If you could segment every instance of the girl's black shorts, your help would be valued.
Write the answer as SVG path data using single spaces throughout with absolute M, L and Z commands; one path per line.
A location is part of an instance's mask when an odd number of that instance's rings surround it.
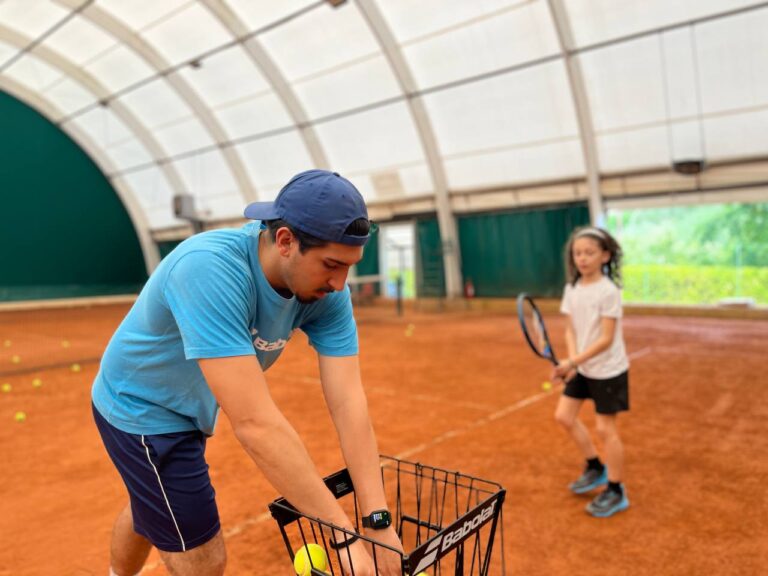
M 612 414 L 629 410 L 628 370 L 616 376 L 606 379 L 597 379 L 589 378 L 579 373 L 570 381 L 566 384 L 563 394 L 569 397 L 582 400 L 590 398 L 594 400 L 597 414 Z

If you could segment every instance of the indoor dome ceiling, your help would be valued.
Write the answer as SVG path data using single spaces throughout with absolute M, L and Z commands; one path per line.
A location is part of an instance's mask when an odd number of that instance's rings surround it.
M 768 2 L 737 0 L 349 0 L 334 8 L 331 2 L 300 0 L 1 0 L 0 5 L 0 89 L 34 107 L 71 136 L 91 155 L 119 192 L 138 228 L 148 233 L 179 225 L 170 207 L 173 195 L 191 194 L 207 220 L 239 218 L 245 202 L 271 199 L 292 174 L 314 166 L 337 170 L 354 181 L 372 206 L 387 200 L 447 199 L 448 194 L 571 180 L 668 167 L 675 161 L 696 158 L 712 162 L 765 157 L 768 152 Z M 586 199 L 590 192 L 583 187 L 575 193 Z

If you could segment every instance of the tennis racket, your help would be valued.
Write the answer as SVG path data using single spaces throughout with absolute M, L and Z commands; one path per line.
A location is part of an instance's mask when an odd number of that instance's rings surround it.
M 557 366 L 558 362 L 550 341 L 543 318 L 533 299 L 525 293 L 520 293 L 517 299 L 517 307 L 520 324 L 525 338 L 533 352 L 538 356 L 550 361 L 553 365 Z

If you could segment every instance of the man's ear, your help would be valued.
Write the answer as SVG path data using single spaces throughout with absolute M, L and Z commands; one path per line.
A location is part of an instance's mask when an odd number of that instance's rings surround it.
M 297 240 L 288 227 L 281 227 L 276 231 L 275 240 L 275 244 L 280 255 L 284 257 L 289 256 L 293 247 Z

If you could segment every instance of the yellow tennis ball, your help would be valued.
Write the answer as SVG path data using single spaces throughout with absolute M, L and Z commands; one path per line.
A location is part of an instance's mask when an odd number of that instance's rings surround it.
M 14 364 L 19 364 L 21 361 L 21 357 L 17 355 L 13 355 L 11 358 L 11 362 Z
M 64 348 L 68 348 L 70 345 L 69 341 L 68 340 L 64 340 L 61 342 L 61 346 Z
M 26 419 L 26 415 L 24 412 L 20 411 L 16 413 L 14 417 L 16 422 L 24 422 Z
M 81 366 L 77 363 L 75 363 L 71 365 L 71 368 L 72 372 L 80 372 L 81 370 Z
M 328 560 L 324 550 L 319 544 L 311 543 L 300 548 L 296 553 L 294 559 L 294 567 L 295 571 L 298 576 L 310 576 L 312 568 L 322 571 L 326 570 L 328 566 Z
M 552 383 L 548 381 L 544 381 L 541 386 L 544 391 L 548 391 L 551 390 L 552 386 Z
M 0 385 L 0 389 L 2 389 L 2 392 L 7 393 L 11 391 L 12 389 L 12 385 L 9 383 L 3 383 L 1 387 Z
M 36 388 L 38 388 L 42 386 L 42 381 L 40 378 L 36 378 L 32 380 L 32 386 Z

